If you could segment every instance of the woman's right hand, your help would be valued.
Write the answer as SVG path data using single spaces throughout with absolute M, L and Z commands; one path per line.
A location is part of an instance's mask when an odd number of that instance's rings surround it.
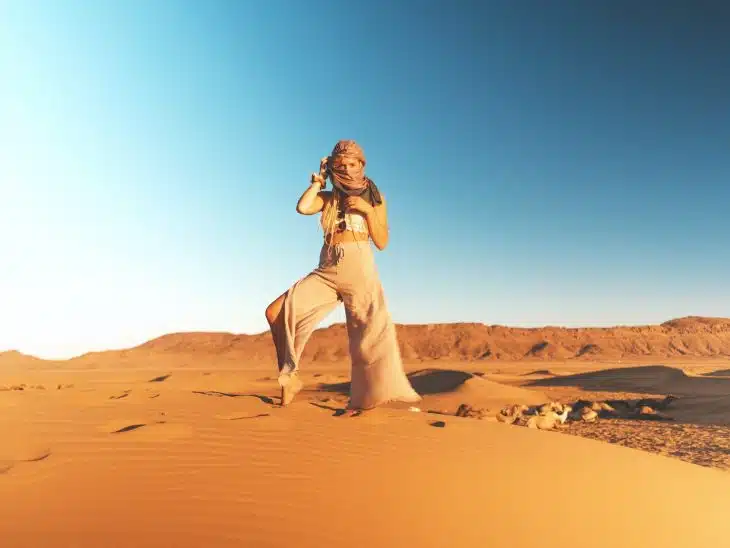
M 320 176 L 324 179 L 326 179 L 327 175 L 327 171 L 328 167 L 329 157 L 326 156 L 321 159 L 320 164 Z
M 326 186 L 327 168 L 329 157 L 323 157 L 320 162 L 320 167 L 319 174 L 312 173 L 311 178 L 311 183 L 319 183 L 323 189 Z
M 325 187 L 325 179 L 320 175 L 316 173 L 312 173 L 311 175 L 311 179 L 310 184 L 314 184 L 317 183 L 320 185 L 322 189 Z

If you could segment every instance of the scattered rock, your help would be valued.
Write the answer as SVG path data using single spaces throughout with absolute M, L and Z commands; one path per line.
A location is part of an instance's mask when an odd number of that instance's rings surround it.
M 504 406 L 495 416 L 497 421 L 533 429 L 550 430 L 567 428 L 569 423 L 596 423 L 599 418 L 606 419 L 625 419 L 663 421 L 674 421 L 672 417 L 658 410 L 665 408 L 678 398 L 672 396 L 668 396 L 662 399 L 647 398 L 636 401 L 626 400 L 614 400 L 600 401 L 578 400 L 572 404 L 565 404 L 558 401 L 552 401 L 532 407 L 517 404 Z M 466 404 L 462 404 L 456 413 L 457 416 L 478 416 L 479 411 Z
M 515 404 L 516 405 L 510 405 L 502 408 L 496 415 L 497 421 L 509 424 L 513 424 L 529 410 L 528 406 Z
M 564 428 L 563 424 L 565 420 L 561 420 L 561 416 L 553 411 L 544 414 L 525 417 L 524 424 L 527 428 L 545 430 L 551 430 L 560 428 Z
M 673 418 L 661 412 L 657 411 L 651 407 L 644 405 L 639 408 L 636 412 L 634 418 L 646 420 L 660 420 L 673 421 Z
M 561 402 L 551 401 L 535 408 L 536 414 L 542 415 L 546 415 L 552 412 L 554 412 L 558 414 L 563 412 L 565 406 Z
M 488 413 L 488 409 L 475 408 L 467 404 L 461 404 L 457 410 L 455 415 L 459 417 L 465 417 L 470 418 L 483 419 L 487 417 Z
M 653 398 L 647 398 L 639 400 L 636 404 L 637 408 L 645 407 L 649 407 L 655 410 L 665 410 L 671 403 L 677 399 L 675 396 L 669 395 L 661 400 Z
M 568 418 L 573 421 L 591 422 L 595 422 L 598 417 L 598 413 L 589 406 L 582 406 L 575 409 L 569 414 Z

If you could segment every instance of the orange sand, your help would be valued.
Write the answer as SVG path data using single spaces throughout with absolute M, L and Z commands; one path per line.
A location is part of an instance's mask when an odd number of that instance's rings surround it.
M 495 409 L 507 403 L 547 401 L 550 382 L 526 387 L 533 381 L 574 372 L 577 366 L 550 362 L 549 371 L 527 376 L 536 364 L 496 363 L 438 363 L 443 372 L 428 364 L 410 365 L 414 384 L 425 396 L 418 413 L 399 405 L 355 417 L 336 416 L 344 406 L 348 369 L 344 365 L 303 366 L 307 389 L 287 408 L 278 408 L 278 393 L 271 368 L 242 364 L 238 370 L 207 366 L 178 368 L 173 361 L 139 369 L 107 363 L 100 370 L 40 369 L 31 371 L 5 364 L 0 371 L 0 387 L 25 384 L 24 390 L 0 390 L 0 547 L 45 547 L 321 547 L 562 547 L 577 543 L 594 548 L 726 546 L 730 539 L 730 473 L 581 437 L 425 412 L 430 409 L 452 413 L 461 402 Z M 666 394 L 679 389 L 689 399 L 696 388 L 698 400 L 684 409 L 690 418 L 701 418 L 704 409 L 717 423 L 730 424 L 730 412 L 713 408 L 730 387 L 730 376 L 690 373 L 690 378 L 660 369 L 635 374 L 629 367 L 587 377 L 574 390 L 614 390 L 644 392 L 656 382 Z M 728 364 L 713 365 L 697 371 L 728 370 Z M 583 363 L 584 372 L 608 367 Z M 458 371 L 487 373 L 476 377 Z

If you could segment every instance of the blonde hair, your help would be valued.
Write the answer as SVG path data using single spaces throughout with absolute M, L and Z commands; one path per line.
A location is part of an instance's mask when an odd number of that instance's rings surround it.
M 320 224 L 323 230 L 328 254 L 334 246 L 333 242 L 333 238 L 336 228 L 345 220 L 339 214 L 344 196 L 339 192 L 333 190 L 330 198 L 326 200 L 321 213 Z M 359 241 L 356 241 L 358 246 L 361 245 Z
M 338 217 L 338 213 L 342 205 L 342 200 L 344 197 L 340 191 L 339 193 L 335 187 L 323 207 L 320 220 L 320 224 L 326 237 L 333 234 L 335 228 L 339 222 Z M 342 155 L 338 147 L 350 146 L 355 148 L 357 153 L 356 156 L 362 169 L 365 165 L 364 156 L 359 146 L 352 141 L 340 141 L 335 147 L 332 154 L 329 158 L 331 162 L 337 156 Z M 325 177 L 331 177 L 331 175 L 325 175 Z
M 320 224 L 325 235 L 332 234 L 338 222 L 337 217 L 340 203 L 340 199 L 337 192 L 333 190 L 330 196 L 326 201 L 323 207 L 320 220 Z
M 344 220 L 338 215 L 343 208 L 342 201 L 346 196 L 340 192 L 334 187 L 322 208 L 320 220 L 320 225 L 323 231 L 325 239 L 327 243 L 328 251 L 333 247 L 332 242 L 332 238 L 339 223 Z M 374 218 L 378 224 L 382 226 L 382 221 L 377 214 Z M 364 157 L 359 159 L 361 166 L 365 166 Z M 371 234 L 368 239 L 372 239 Z

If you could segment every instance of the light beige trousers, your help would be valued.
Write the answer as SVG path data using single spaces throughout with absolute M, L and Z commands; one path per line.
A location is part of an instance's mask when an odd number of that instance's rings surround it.
M 366 409 L 391 401 L 417 402 L 421 398 L 411 385 L 404 371 L 394 325 L 391 319 L 370 242 L 349 242 L 330 247 L 323 245 L 318 267 L 297 282 L 287 291 L 283 306 L 284 326 L 280 331 L 276 345 L 280 375 L 287 375 L 297 371 L 304 347 L 316 327 L 340 302 L 344 304 L 351 362 L 351 383 L 349 408 Z

